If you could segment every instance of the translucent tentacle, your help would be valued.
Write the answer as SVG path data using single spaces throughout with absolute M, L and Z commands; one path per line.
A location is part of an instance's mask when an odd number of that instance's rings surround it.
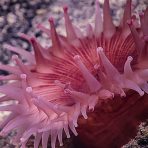
M 42 133 L 36 133 L 36 135 L 34 141 L 34 148 L 38 148 L 39 146 L 40 141 L 42 136 Z
M 109 39 L 114 35 L 115 31 L 115 27 L 113 23 L 112 18 L 110 13 L 109 0 L 105 0 L 104 2 L 103 13 L 104 18 L 103 25 L 104 29 L 103 27 L 104 37 L 107 39 Z
M 100 1 L 96 0 L 96 6 L 95 19 L 95 24 L 94 33 L 97 38 L 100 37 L 100 36 L 103 31 L 103 22 L 100 9 L 99 2 Z
M 89 87 L 92 93 L 93 92 L 94 92 L 100 89 L 101 87 L 101 83 L 100 85 L 99 81 L 96 80 L 96 79 L 89 71 L 82 62 L 80 58 L 80 56 L 76 55 L 74 58 L 74 59 L 78 66 L 81 72 Z
M 68 7 L 66 6 L 64 7 L 63 8 L 64 12 L 65 24 L 66 29 L 67 37 L 69 41 L 73 41 L 73 40 L 77 39 L 77 37 L 72 24 L 68 14 Z
M 43 132 L 42 137 L 42 146 L 43 148 L 47 148 L 48 142 L 49 132 Z M 53 148 L 53 147 L 52 146 L 52 148 Z
M 131 0 L 127 0 L 126 5 L 124 11 L 123 20 L 122 20 L 120 25 L 121 25 L 123 29 L 121 30 L 123 30 L 122 33 L 125 39 L 129 34 L 130 32 L 128 25 L 127 24 L 127 22 L 130 18 L 131 20 L 131 3 L 132 1 Z

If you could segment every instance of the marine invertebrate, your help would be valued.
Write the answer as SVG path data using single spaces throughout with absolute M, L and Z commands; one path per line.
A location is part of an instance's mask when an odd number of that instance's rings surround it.
M 92 117 L 89 118 L 87 114 L 92 114 L 89 112 L 94 110 L 95 116 L 99 120 L 101 121 L 97 126 L 111 119 L 112 112 L 116 114 L 114 120 L 120 122 L 113 125 L 111 124 L 104 130 L 113 128 L 116 137 L 120 132 L 114 127 L 120 123 L 121 127 L 124 127 L 122 121 L 128 119 L 126 113 L 130 113 L 135 118 L 130 122 L 137 124 L 137 111 L 132 109 L 131 104 L 136 104 L 135 110 L 137 107 L 137 98 L 140 115 L 144 115 L 140 120 L 147 118 L 148 114 L 147 108 L 148 102 L 143 93 L 148 93 L 148 86 L 147 82 L 148 78 L 147 51 L 147 39 L 148 31 L 146 27 L 148 23 L 148 8 L 144 13 L 140 15 L 140 25 L 135 17 L 136 16 L 131 16 L 131 0 L 128 0 L 125 9 L 123 20 L 119 26 L 115 28 L 110 15 L 109 4 L 109 0 L 105 0 L 103 11 L 103 21 L 102 19 L 98 2 L 96 2 L 96 10 L 95 25 L 94 30 L 91 25 L 87 25 L 87 34 L 85 37 L 78 28 L 71 23 L 68 14 L 68 8 L 64 6 L 64 14 L 67 37 L 57 34 L 54 24 L 53 18 L 49 18 L 50 30 L 40 25 L 38 27 L 49 35 L 52 41 L 52 46 L 47 49 L 41 46 L 35 37 L 31 37 L 21 33 L 20 36 L 29 41 L 32 45 L 34 50 L 34 54 L 19 49 L 10 45 L 6 45 L 6 48 L 17 53 L 27 60 L 25 64 L 15 54 L 12 58 L 16 65 L 14 66 L 4 65 L 0 65 L 0 69 L 10 72 L 10 75 L 0 77 L 1 80 L 14 80 L 13 82 L 0 86 L 0 92 L 6 95 L 0 98 L 0 102 L 11 100 L 16 100 L 18 103 L 0 107 L 1 111 L 10 111 L 12 112 L 8 117 L 1 125 L 2 130 L 0 135 L 4 135 L 8 133 L 13 129 L 17 129 L 17 134 L 13 141 L 21 143 L 22 147 L 25 147 L 27 141 L 31 135 L 35 135 L 34 147 L 37 148 L 41 139 L 43 148 L 47 147 L 48 137 L 51 136 L 51 146 L 54 148 L 57 137 L 60 145 L 63 145 L 62 138 L 63 130 L 67 137 L 70 137 L 69 130 L 71 130 L 76 136 L 77 134 L 76 128 L 78 125 L 78 119 L 82 116 L 86 119 L 88 118 L 88 125 Z M 118 104 L 122 102 L 124 96 L 127 98 L 127 104 L 123 104 L 123 109 L 117 108 Z M 102 141 L 106 138 L 97 141 L 95 146 L 92 142 L 92 147 L 103 147 Z M 111 114 L 104 115 L 100 116 L 102 106 L 104 106 L 105 110 Z M 81 137 L 83 138 L 91 137 L 80 131 L 87 125 L 84 125 L 84 127 L 79 129 L 80 135 L 85 135 Z M 126 140 L 122 140 L 123 142 L 117 140 L 117 146 L 121 145 Z M 108 107 L 103 105 L 106 102 L 110 110 L 114 109 L 114 105 L 116 110 L 108 111 Z M 110 146 L 110 140 L 107 141 L 105 147 Z M 132 92 L 132 96 L 136 96 L 136 98 L 128 97 Z M 84 124 L 81 119 L 80 126 Z M 108 131 L 104 134 L 108 136 Z M 99 130 L 97 127 L 95 131 Z

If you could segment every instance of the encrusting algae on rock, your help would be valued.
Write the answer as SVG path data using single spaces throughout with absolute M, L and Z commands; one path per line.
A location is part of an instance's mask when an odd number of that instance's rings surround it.
M 26 144 L 31 135 L 35 135 L 34 144 L 34 148 L 39 146 L 40 141 L 42 141 L 42 147 L 46 148 L 49 137 L 51 140 L 51 147 L 55 148 L 56 141 L 58 140 L 61 146 L 63 145 L 62 136 L 64 133 L 69 139 L 71 130 L 76 137 L 79 132 L 79 137 L 85 147 L 102 148 L 120 147 L 127 142 L 135 135 L 138 124 L 148 118 L 148 95 L 147 97 L 148 89 L 148 53 L 148 31 L 147 27 L 148 23 L 148 8 L 140 16 L 140 23 L 136 17 L 131 15 L 131 0 L 127 0 L 124 13 L 123 18 L 119 26 L 114 26 L 110 13 L 109 0 L 105 0 L 103 8 L 103 19 L 102 17 L 98 1 L 96 1 L 96 15 L 94 29 L 89 23 L 86 28 L 87 32 L 85 36 L 78 27 L 73 25 L 68 14 L 68 7 L 63 7 L 65 20 L 66 36 L 59 35 L 56 31 L 53 18 L 49 18 L 50 30 L 39 24 L 38 28 L 45 32 L 51 38 L 52 46 L 48 48 L 43 48 L 34 36 L 30 36 L 20 33 L 20 37 L 24 38 L 32 44 L 35 53 L 28 52 L 9 45 L 4 45 L 7 49 L 16 53 L 27 60 L 24 64 L 21 59 L 16 55 L 11 56 L 15 66 L 5 65 L 0 65 L 0 69 L 7 71 L 11 74 L 4 76 L 0 76 L 0 80 L 13 80 L 13 82 L 1 85 L 0 90 L 5 96 L 1 97 L 0 101 L 16 100 L 16 103 L 4 106 L 0 106 L 0 111 L 10 111 L 11 113 L 1 124 L 1 135 L 5 135 L 15 128 L 18 134 L 13 138 L 13 143 L 20 143 L 22 148 L 26 147 Z M 78 133 L 75 128 L 78 127 Z

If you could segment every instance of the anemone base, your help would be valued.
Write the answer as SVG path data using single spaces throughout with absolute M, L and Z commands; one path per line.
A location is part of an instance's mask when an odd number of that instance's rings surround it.
M 79 123 L 78 131 L 79 135 L 79 137 L 78 137 L 83 144 L 84 145 L 80 147 L 89 148 L 119 148 L 130 141 L 130 139 L 135 137 L 137 133 L 137 131 L 138 125 L 143 121 L 145 121 L 148 117 L 148 95 L 145 94 L 142 98 L 136 93 L 132 91 L 130 91 L 125 98 L 115 97 L 114 100 L 111 100 L 103 105 L 103 107 L 98 105 L 95 109 L 94 112 L 90 112 L 87 120 L 82 119 L 84 118 L 80 118 Z

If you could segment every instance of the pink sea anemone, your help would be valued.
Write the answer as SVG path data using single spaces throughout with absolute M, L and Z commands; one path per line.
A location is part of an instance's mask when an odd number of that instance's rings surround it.
M 6 95 L 0 98 L 0 102 L 12 100 L 16 100 L 16 103 L 5 106 L 0 106 L 0 111 L 11 111 L 11 114 L 1 124 L 1 135 L 7 135 L 11 130 L 16 129 L 17 133 L 13 140 L 14 143 L 21 143 L 22 148 L 24 148 L 31 135 L 35 135 L 34 144 L 34 148 L 38 147 L 42 138 L 42 147 L 46 148 L 49 136 L 51 137 L 51 147 L 55 148 L 56 141 L 58 140 L 61 146 L 63 145 L 62 136 L 64 132 L 69 139 L 71 130 L 76 137 L 78 134 L 76 130 L 79 120 L 79 125 L 78 130 L 83 142 L 87 144 L 87 147 L 109 147 L 119 147 L 132 137 L 136 130 L 127 131 L 123 128 L 127 126 L 136 128 L 139 123 L 148 117 L 148 99 L 146 94 L 148 93 L 148 54 L 148 43 L 148 31 L 147 27 L 148 23 L 148 9 L 143 13 L 140 14 L 140 22 L 135 16 L 131 16 L 131 0 L 128 0 L 125 9 L 123 18 L 119 26 L 114 26 L 110 13 L 109 0 L 105 0 L 103 8 L 103 20 L 102 18 L 98 1 L 96 1 L 96 15 L 94 28 L 89 24 L 87 27 L 87 35 L 83 35 L 80 29 L 72 24 L 68 15 L 68 7 L 63 7 L 64 13 L 66 32 L 66 36 L 58 35 L 54 26 L 54 22 L 52 18 L 49 19 L 50 27 L 50 31 L 41 25 L 37 26 L 51 37 L 52 45 L 49 49 L 41 46 L 35 37 L 31 37 L 21 33 L 20 36 L 29 41 L 32 45 L 34 50 L 34 54 L 10 45 L 4 46 L 9 50 L 16 52 L 28 62 L 23 63 L 19 56 L 13 55 L 12 59 L 16 66 L 0 65 L 0 69 L 8 71 L 10 74 L 6 76 L 0 76 L 0 80 L 14 80 L 9 83 L 0 86 L 0 92 Z

